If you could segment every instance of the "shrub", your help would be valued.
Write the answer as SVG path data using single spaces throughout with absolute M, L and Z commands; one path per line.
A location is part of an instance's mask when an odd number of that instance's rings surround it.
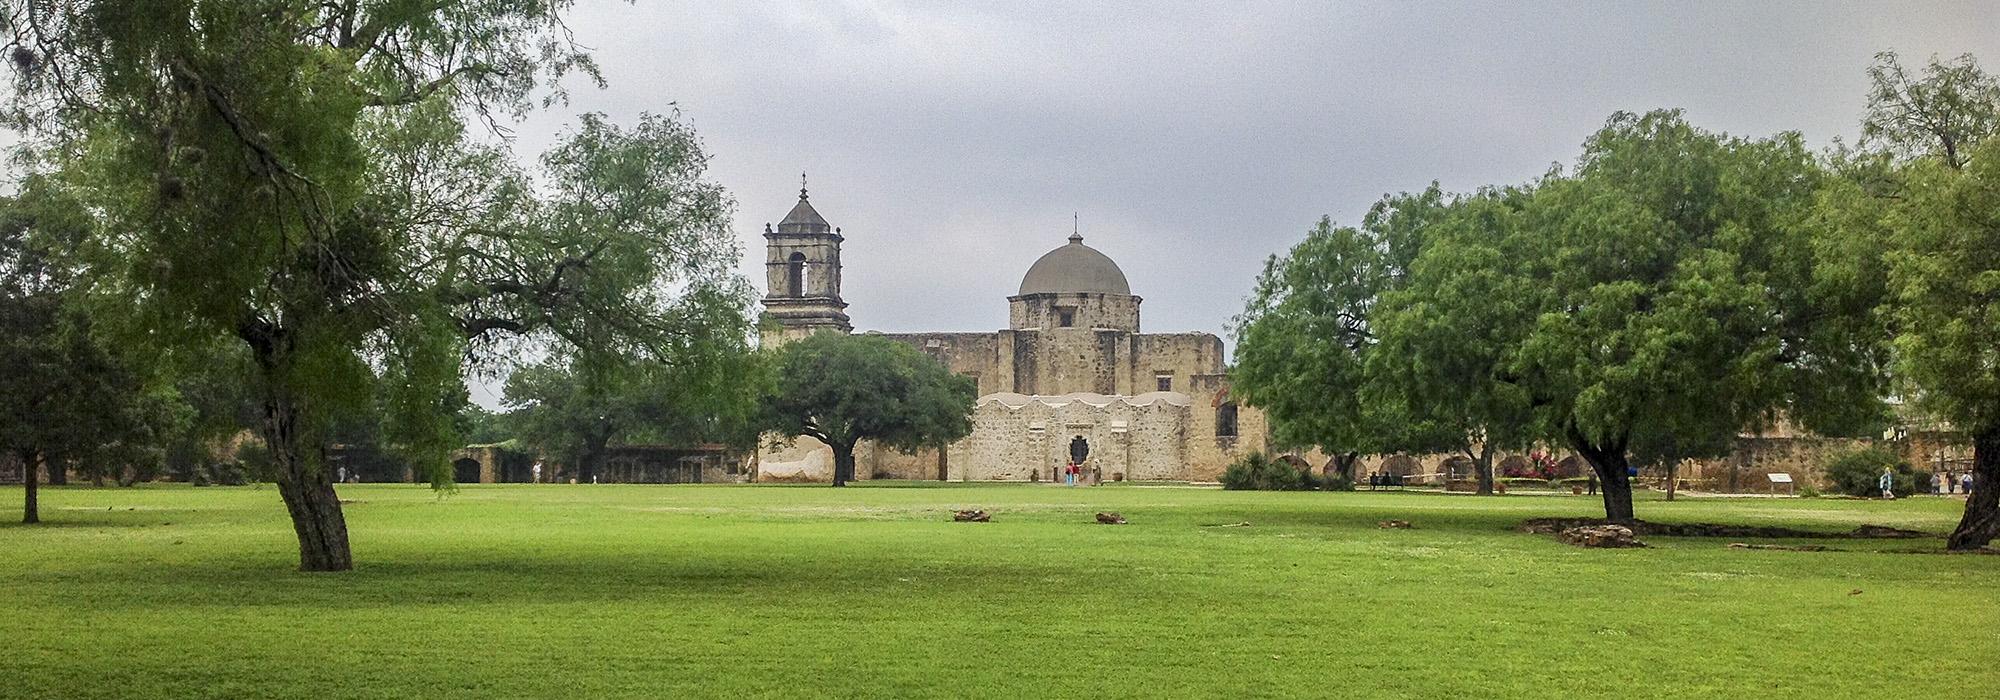
M 1836 492 L 1852 496 L 1871 497 L 1880 495 L 1879 478 L 1885 468 L 1895 473 L 1894 488 L 1899 495 L 1910 495 L 1916 493 L 1915 471 L 1894 452 L 1884 447 L 1867 447 L 1843 454 L 1833 459 L 1825 468 L 1826 477 Z
M 1332 476 L 1324 478 L 1321 482 L 1321 490 L 1330 491 L 1354 491 L 1356 487 L 1354 480 L 1337 474 Z
M 1312 490 L 1318 486 L 1317 481 L 1308 471 L 1297 468 L 1284 460 L 1270 458 L 1259 452 L 1253 452 L 1227 467 L 1221 478 L 1222 486 L 1228 490 L 1278 490 L 1283 491 Z

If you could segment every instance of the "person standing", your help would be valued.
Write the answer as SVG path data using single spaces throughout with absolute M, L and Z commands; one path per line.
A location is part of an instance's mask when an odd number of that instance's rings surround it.
M 1930 487 L 1932 493 L 1940 495 L 1947 493 L 1946 483 L 1949 476 L 1942 472 L 1937 472 L 1932 475 Z
M 1969 471 L 1962 473 L 1960 479 L 1961 491 L 1969 497 L 1972 493 L 1975 485 L 1973 473 Z
M 1878 479 L 1878 484 L 1881 491 L 1882 498 L 1894 500 L 1895 496 L 1892 489 L 1894 481 L 1893 469 L 1885 467 L 1883 472 Z
M 540 483 L 542 478 L 542 462 L 538 460 L 533 463 L 531 470 L 531 483 Z

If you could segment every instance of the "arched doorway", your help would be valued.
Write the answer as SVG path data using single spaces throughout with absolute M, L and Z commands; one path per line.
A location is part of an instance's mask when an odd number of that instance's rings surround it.
M 481 465 L 477 460 L 470 458 L 461 458 L 453 461 L 453 482 L 460 484 L 468 484 L 481 483 Z
M 806 267 L 806 256 L 799 252 L 795 252 L 790 255 L 787 265 L 787 276 L 789 292 L 789 296 L 796 298 L 805 296 L 807 278 Z

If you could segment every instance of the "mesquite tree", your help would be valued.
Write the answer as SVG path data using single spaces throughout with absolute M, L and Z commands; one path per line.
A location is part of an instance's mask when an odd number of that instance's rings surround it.
M 908 345 L 884 337 L 820 333 L 789 343 L 777 350 L 773 389 L 761 401 L 759 425 L 784 437 L 809 436 L 832 448 L 834 460 L 833 484 L 838 487 L 855 478 L 855 446 L 863 439 L 905 451 L 948 443 L 969 434 L 977 386 L 970 378 L 952 374 L 943 364 Z
M 1825 217 L 1856 277 L 1884 277 L 1887 289 L 1883 315 L 1893 339 L 1898 379 L 1919 408 L 1950 423 L 1971 436 L 1976 488 L 1946 546 L 1953 549 L 1977 549 L 2000 537 L 2000 363 L 1994 359 L 2000 344 L 2000 305 L 1994 296 L 2000 279 L 2000 137 L 2000 80 L 1983 72 L 1970 56 L 1932 62 L 1915 77 L 1887 52 L 1869 72 L 1873 82 L 1864 129 L 1866 153 L 1856 155 L 1842 188 L 1823 201 Z M 1876 258 L 1887 263 L 1878 267 L 1865 264 Z M 1889 168 L 1870 167 L 1887 160 Z
M 1237 361 L 1231 372 L 1232 388 L 1271 417 L 1278 444 L 1314 445 L 1333 455 L 1337 472 L 1352 480 L 1355 460 L 1363 453 L 1459 451 L 1473 461 L 1480 494 L 1493 493 L 1492 456 L 1496 447 L 1515 438 L 1526 407 L 1510 401 L 1512 389 L 1465 371 L 1437 377 L 1424 373 L 1447 365 L 1419 366 L 1401 361 L 1416 343 L 1433 341 L 1412 318 L 1399 324 L 1403 331 L 1390 333 L 1384 317 L 1398 313 L 1384 302 L 1407 290 L 1411 264 L 1448 221 L 1470 219 L 1465 203 L 1448 197 L 1435 185 L 1420 193 L 1387 197 L 1373 206 L 1359 227 L 1336 227 L 1325 218 L 1285 255 L 1270 258 L 1244 313 L 1236 319 Z M 1460 345 L 1456 336 L 1436 339 L 1452 348 Z
M 1516 234 L 1499 243 L 1491 259 L 1516 279 L 1504 292 L 1529 310 L 1479 341 L 1505 344 L 1503 379 L 1523 388 L 1535 409 L 1540 436 L 1568 445 L 1587 460 L 1600 478 L 1607 519 L 1624 522 L 1634 519 L 1629 471 L 1633 458 L 1706 456 L 1726 451 L 1735 435 L 1785 417 L 1825 433 L 1850 433 L 1880 405 L 1882 356 L 1863 307 L 1841 290 L 1850 280 L 1825 273 L 1810 222 L 1827 173 L 1794 133 L 1756 141 L 1713 133 L 1688 125 L 1676 111 L 1615 115 L 1588 143 L 1574 171 L 1539 181 Z M 1491 313 L 1486 301 L 1469 299 L 1441 312 L 1481 317 Z
M 474 3 L 373 0 L 209 0 L 49 3 L 18 0 L 3 10 L 17 82 L 11 117 L 31 134 L 27 154 L 71 189 L 99 219 L 86 253 L 101 292 L 128 299 L 129 314 L 159 342 L 198 342 L 226 334 L 247 347 L 276 479 L 299 541 L 301 570 L 334 571 L 352 568 L 345 522 L 324 462 L 328 426 L 334 418 L 383 402 L 386 438 L 442 482 L 466 360 L 501 361 L 500 343 L 561 342 L 610 351 L 634 351 L 672 340 L 684 330 L 680 307 L 709 297 L 685 291 L 728 283 L 727 199 L 701 176 L 706 160 L 691 132 L 673 117 L 651 117 L 624 131 L 592 115 L 542 160 L 539 174 L 523 171 L 503 145 L 467 132 L 468 117 L 493 125 L 529 110 L 538 89 L 569 73 L 596 74 L 559 20 L 569 0 Z

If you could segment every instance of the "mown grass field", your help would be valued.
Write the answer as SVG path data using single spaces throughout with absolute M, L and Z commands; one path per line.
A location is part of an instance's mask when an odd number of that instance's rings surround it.
M 0 697 L 246 697 L 1257 697 L 2000 698 L 2000 557 L 1907 553 L 1942 541 L 1824 541 L 1838 552 L 1734 551 L 1717 539 L 1651 539 L 1652 550 L 1581 550 L 1509 529 L 1525 517 L 1593 514 L 1594 499 L 1563 496 L 1478 497 L 1404 493 L 1251 493 L 1180 487 L 875 484 L 836 490 L 825 486 L 471 486 L 442 499 L 415 485 L 343 487 L 359 568 L 347 574 L 301 574 L 281 502 L 272 488 L 65 488 L 44 490 L 44 526 L 19 527 L 20 487 L 0 488 Z M 1864 522 L 1946 532 L 1962 502 L 1924 497 L 1896 502 L 1722 499 L 1641 502 L 1640 515 L 1651 520 L 1785 525 L 1839 531 Z M 946 523 L 960 506 L 992 510 L 992 524 Z M 1096 510 L 1121 511 L 1129 526 L 1094 525 Z M 1378 529 L 1383 518 L 1410 519 L 1416 530 Z

